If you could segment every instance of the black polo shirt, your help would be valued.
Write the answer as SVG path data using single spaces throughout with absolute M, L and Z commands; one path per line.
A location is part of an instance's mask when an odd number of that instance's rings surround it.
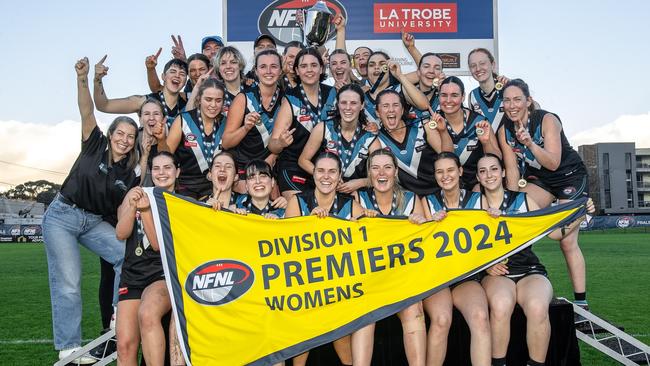
M 103 216 L 105 220 L 115 226 L 117 220 L 117 209 L 129 189 L 136 186 L 139 182 L 139 176 L 134 169 L 128 169 L 126 158 L 108 166 L 108 138 L 102 134 L 100 128 L 96 126 L 87 140 L 82 142 L 82 149 L 69 174 L 62 186 L 61 193 L 65 198 L 81 208 L 92 213 Z

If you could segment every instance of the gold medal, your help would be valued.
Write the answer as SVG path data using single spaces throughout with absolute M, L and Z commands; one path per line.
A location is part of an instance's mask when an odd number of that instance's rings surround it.
M 527 180 L 523 178 L 522 178 L 518 180 L 518 186 L 521 188 L 525 188 L 527 185 Z
M 259 126 L 260 124 L 261 126 L 262 122 L 261 118 L 259 119 L 255 122 L 255 125 Z
M 504 258 L 506 259 L 503 259 L 500 263 L 505 265 L 506 264 L 508 263 L 508 258 Z
M 500 82 L 496 82 L 495 84 L 495 88 L 498 92 L 499 91 L 503 88 L 504 85 Z
M 431 119 L 428 123 L 428 127 L 433 130 L 434 129 L 436 129 L 438 124 L 437 123 L 436 121 L 432 120 Z
M 432 82 L 432 85 L 437 88 L 440 86 L 440 82 L 441 82 L 439 78 L 434 78 Z
M 383 72 L 387 72 L 388 70 L 388 66 L 389 65 L 385 64 L 381 67 L 381 71 Z
M 476 131 L 477 136 L 481 136 L 485 134 L 485 130 L 479 127 L 478 128 L 477 126 Z
M 136 257 L 137 256 L 142 256 L 143 252 L 143 248 L 138 246 L 135 250 Z

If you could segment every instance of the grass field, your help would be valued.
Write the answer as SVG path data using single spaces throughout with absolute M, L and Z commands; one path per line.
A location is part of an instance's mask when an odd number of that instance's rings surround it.
M 42 244 L 0 244 L 0 277 L 4 283 L 0 298 L 0 365 L 52 365 L 56 357 L 52 344 L 51 317 L 45 253 Z M 581 234 L 581 246 L 587 261 L 588 275 L 588 298 L 593 312 L 617 324 L 626 327 L 626 331 L 645 343 L 650 345 L 650 318 L 647 314 L 650 301 L 650 272 L 647 268 L 650 263 L 650 234 L 614 231 Z M 90 252 L 82 249 L 83 275 L 83 337 L 88 339 L 98 336 L 101 327 L 97 301 L 97 287 L 99 280 L 99 259 Z M 573 299 L 572 288 L 566 272 L 565 263 L 557 243 L 546 239 L 535 245 L 535 250 L 547 267 L 557 296 Z M 618 365 L 587 345 L 581 344 L 582 364 L 586 366 L 597 365 Z

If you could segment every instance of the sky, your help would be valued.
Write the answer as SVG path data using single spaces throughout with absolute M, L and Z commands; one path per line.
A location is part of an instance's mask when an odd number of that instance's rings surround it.
M 0 191 L 30 180 L 45 179 L 58 183 L 64 180 L 80 149 L 80 119 L 76 102 L 76 79 L 73 66 L 77 59 L 87 55 L 92 64 L 108 53 L 106 64 L 110 69 L 104 83 L 109 98 L 148 93 L 143 59 L 163 46 L 160 65 L 170 58 L 171 34 L 182 34 L 187 54 L 200 51 L 200 40 L 204 35 L 221 34 L 222 1 L 184 2 L 161 0 L 96 2 L 75 0 L 58 2 L 26 0 L 15 2 L 4 0 L 0 2 L 0 76 Z M 646 63 L 650 60 L 650 26 L 646 20 L 650 15 L 650 0 L 617 1 L 561 0 L 533 1 L 498 0 L 498 23 L 499 71 L 506 76 L 523 78 L 530 86 L 532 95 L 545 109 L 556 113 L 561 117 L 566 134 L 573 146 L 602 142 L 634 141 L 640 147 L 650 147 L 650 74 Z M 115 116 L 96 112 L 100 125 L 105 127 Z M 470 82 L 469 90 L 477 85 Z

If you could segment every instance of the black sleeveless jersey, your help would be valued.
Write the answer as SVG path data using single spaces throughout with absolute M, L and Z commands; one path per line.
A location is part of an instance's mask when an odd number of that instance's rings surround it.
M 202 194 L 208 186 L 207 191 L 208 193 L 212 184 L 207 180 L 207 176 L 213 156 L 221 151 L 221 139 L 225 126 L 225 122 L 222 118 L 217 120 L 215 124 L 213 133 L 204 137 L 201 129 L 198 124 L 197 110 L 181 113 L 181 120 L 182 138 L 175 152 L 181 171 L 178 179 L 178 183 L 182 190 L 187 189 L 194 191 L 199 190 Z
M 532 245 L 507 258 L 506 264 L 509 272 L 508 277 L 519 277 L 533 270 L 537 272 L 546 273 L 545 268 L 541 263 L 539 259 L 532 250 Z M 504 214 L 513 215 L 524 213 L 529 211 L 526 199 L 526 192 L 516 192 L 505 190 L 502 204 L 500 208 Z M 487 207 L 482 207 L 483 209 L 487 209 Z
M 321 102 L 321 106 L 320 110 L 310 102 L 305 102 L 305 98 L 302 94 L 300 84 L 286 92 L 285 97 L 291 106 L 292 116 L 292 121 L 290 129 L 295 129 L 293 136 L 293 143 L 284 149 L 280 155 L 279 160 L 282 164 L 296 165 L 299 157 L 308 139 L 313 128 L 318 123 L 333 118 L 335 114 L 336 104 L 336 89 L 330 86 L 320 83 L 319 98 Z
M 274 98 L 275 101 L 271 109 L 267 111 L 262 105 L 258 85 L 253 85 L 244 92 L 246 99 L 246 104 L 244 116 L 252 111 L 259 113 L 261 118 L 259 123 L 249 131 L 234 150 L 235 158 L 239 167 L 243 167 L 250 161 L 256 159 L 262 160 L 268 157 L 270 153 L 268 146 L 275 121 L 284 94 L 279 88 Z
M 423 196 L 432 193 L 436 186 L 434 175 L 434 171 L 433 162 L 437 154 L 429 144 L 426 139 L 426 133 L 423 126 L 419 124 L 406 124 L 406 135 L 403 141 L 398 143 L 385 128 L 381 127 L 378 137 L 382 147 L 390 150 L 396 157 L 398 161 L 398 175 L 400 183 L 406 190 L 413 191 L 416 195 Z
M 161 258 L 159 252 L 155 251 L 144 233 L 144 231 L 140 217 L 140 213 L 136 211 L 136 217 L 131 235 L 126 241 L 125 256 L 122 268 L 121 283 L 129 287 L 144 287 L 157 280 L 163 279 L 164 275 Z
M 178 115 L 185 110 L 186 105 L 187 101 L 180 95 L 178 96 L 176 105 L 171 109 L 164 98 L 164 94 L 161 92 L 153 93 L 147 95 L 147 97 L 153 98 L 161 102 L 166 113 L 167 117 L 166 124 L 169 129 L 173 122 Z
M 469 117 L 464 122 L 463 130 L 457 133 L 452 128 L 448 123 L 447 126 L 447 131 L 451 138 L 456 156 L 458 156 L 463 169 L 462 182 L 464 188 L 471 190 L 478 182 L 476 175 L 478 161 L 484 154 L 482 143 L 478 139 L 476 131 L 476 124 L 485 120 L 485 117 L 472 111 L 465 110 Z M 443 116 L 445 112 L 441 112 Z
M 351 219 L 352 217 L 353 198 L 349 195 L 341 193 L 336 193 L 335 199 L 330 209 L 330 216 L 334 216 L 343 219 Z M 301 216 L 306 216 L 310 215 L 312 210 L 318 206 L 315 196 L 315 192 L 312 190 L 299 192 L 296 196 L 298 200 Z
M 549 170 L 541 165 L 536 159 L 530 150 L 516 139 L 516 130 L 514 122 L 510 120 L 507 116 L 504 116 L 503 123 L 506 141 L 512 150 L 516 155 L 521 174 L 525 177 L 533 176 L 540 180 L 544 183 L 552 186 L 556 185 L 560 185 L 567 181 L 587 174 L 585 166 L 577 152 L 572 148 L 562 130 L 560 134 L 562 150 L 561 151 L 561 158 L 559 167 L 554 171 Z M 535 110 L 529 115 L 528 130 L 530 135 L 535 144 L 544 147 L 544 137 L 542 131 L 542 123 L 544 116 L 550 112 L 542 110 Z M 554 115 L 559 119 L 558 115 Z

